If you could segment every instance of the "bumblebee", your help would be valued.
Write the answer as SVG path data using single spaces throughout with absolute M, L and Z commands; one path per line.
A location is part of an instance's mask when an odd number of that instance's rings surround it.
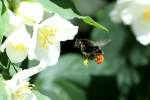
M 110 42 L 110 40 L 108 41 L 99 41 L 97 42 L 91 41 L 87 39 L 76 39 L 75 42 L 74 47 L 80 49 L 85 58 L 84 59 L 83 63 L 85 64 L 83 65 L 88 65 L 89 59 L 95 59 L 96 63 L 98 64 L 102 64 L 104 60 L 103 51 L 102 53 L 101 47 L 105 45 Z

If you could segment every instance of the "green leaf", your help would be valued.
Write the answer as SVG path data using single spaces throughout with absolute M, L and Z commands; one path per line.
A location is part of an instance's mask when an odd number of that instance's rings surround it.
M 4 0 L 1 0 L 2 4 L 1 16 L 2 15 L 3 15 L 7 8 L 6 8 Z
M 84 100 L 85 96 L 82 89 L 81 89 L 77 86 L 74 84 L 78 84 L 82 87 L 84 87 L 86 88 L 89 84 L 91 77 L 91 75 L 96 75 L 105 74 L 110 75 L 113 73 L 112 69 L 113 67 L 108 66 L 107 62 L 102 65 L 97 65 L 94 60 L 90 61 L 89 67 L 88 68 L 84 65 L 83 64 L 83 56 L 70 53 L 72 54 L 67 54 L 60 57 L 58 64 L 54 65 L 56 66 L 51 66 L 47 68 L 47 69 L 40 73 L 39 74 L 37 78 L 35 83 L 36 85 L 42 93 L 46 94 L 54 100 Z
M 117 77 L 118 85 L 119 88 L 123 94 L 127 94 L 129 91 L 131 86 L 139 83 L 140 81 L 140 79 L 138 73 L 137 74 L 136 70 L 129 68 L 128 68 L 124 66 L 124 68 L 122 65 L 122 67 L 118 73 Z
M 51 1 L 61 7 L 66 8 L 70 8 L 74 10 L 75 11 L 77 11 L 72 1 L 70 0 L 51 0 Z
M 48 80 L 42 79 L 39 80 L 39 78 L 37 82 L 36 83 L 36 87 L 38 84 L 38 89 L 43 93 L 50 97 L 53 100 L 85 100 L 86 96 L 85 98 L 85 94 L 83 90 L 78 87 L 74 84 L 66 80 L 62 79 L 55 79 L 55 81 L 50 81 L 47 79 Z M 40 82 L 42 81 L 42 85 L 41 82 L 39 85 L 39 81 Z
M 0 16 L 0 45 L 2 40 L 4 34 L 5 34 L 7 28 L 8 22 L 9 17 L 7 12 L 6 10 L 3 14 L 3 15 Z M 0 2 L 0 11 L 1 11 L 2 7 L 1 5 L 2 5 Z M 0 12 L 0 13 L 1 13 L 1 12 Z
M 81 19 L 86 23 L 100 29 L 102 29 L 108 32 L 109 30 L 107 28 L 93 20 L 91 17 L 87 16 L 83 17 L 78 17 Z
M 16 74 L 17 73 L 23 69 L 19 68 L 19 66 L 12 64 L 11 64 L 9 68 L 9 72 L 10 76 L 12 76 Z
M 149 61 L 149 58 L 147 56 L 149 55 L 146 56 L 143 54 L 144 48 L 140 49 L 139 47 L 134 47 L 131 52 L 130 56 L 130 60 L 133 65 L 137 67 L 138 66 L 144 66 L 148 65 Z
M 96 75 L 94 76 L 101 75 L 113 75 L 117 74 L 119 69 L 123 63 L 124 61 L 124 59 L 120 58 L 117 56 L 115 60 L 112 62 L 107 61 L 107 58 L 102 65 L 96 64 L 97 63 L 93 60 L 90 60 L 89 65 L 87 68 L 84 64 L 83 66 L 83 56 L 71 53 L 70 54 L 66 54 L 60 57 L 58 64 L 54 65 L 56 66 L 51 66 L 47 68 L 47 69 L 40 73 L 39 74 L 37 78 L 35 83 L 37 87 L 40 91 L 48 96 L 54 100 L 84 100 L 80 98 L 77 97 L 80 97 L 76 95 L 81 95 L 83 99 L 84 98 L 84 94 L 82 92 L 83 90 L 78 87 L 74 84 L 77 84 L 82 87 L 86 87 L 85 88 L 88 86 L 91 79 L 91 75 Z
M 79 84 L 84 87 L 87 87 L 90 81 L 91 77 L 91 75 L 112 75 L 116 73 L 118 69 L 119 64 L 122 63 L 121 58 L 115 59 L 117 60 L 109 63 L 106 58 L 106 62 L 105 60 L 103 64 L 96 64 L 95 60 L 91 60 L 89 61 L 89 65 L 88 67 L 83 64 L 83 56 L 82 56 L 75 54 L 68 54 L 61 56 L 59 60 L 58 64 L 55 65 L 55 66 L 47 68 L 48 69 L 44 71 L 39 74 L 38 78 L 41 79 L 45 80 L 49 81 L 53 81 L 57 79 L 65 79 L 73 82 Z M 39 85 L 41 82 L 41 85 L 43 81 L 38 81 Z M 114 66 L 110 66 L 111 63 Z M 47 80 L 47 76 L 49 76 L 48 79 L 49 80 Z
M 42 84 L 38 86 L 40 87 L 38 87 L 40 91 L 44 94 L 48 96 L 53 100 L 71 100 L 71 98 L 67 92 L 62 88 L 62 86 L 52 82 L 49 82 L 49 83 L 45 80 L 42 80 L 44 84 Z M 46 84 L 44 83 L 48 83 L 48 84 Z
M 96 11 L 97 13 L 97 9 L 98 10 L 104 6 L 106 6 L 105 3 L 107 1 L 103 0 L 71 0 L 74 4 L 77 10 L 83 15 L 94 15 L 95 13 Z M 69 1 L 67 0 L 62 0 L 65 1 Z M 93 5 L 95 6 L 90 6 Z
M 66 54 L 68 55 L 61 56 L 59 60 L 58 64 L 55 65 L 55 66 L 47 68 L 47 70 L 45 70 L 39 74 L 38 78 L 41 79 L 47 79 L 47 76 L 49 76 L 47 81 L 51 81 L 62 78 L 62 79 L 66 79 L 74 82 L 83 86 L 87 86 L 89 84 L 90 80 L 90 78 L 89 69 L 84 66 L 82 60 L 83 62 L 82 56 L 75 54 Z M 40 82 L 42 82 L 41 80 Z
M 71 9 L 65 9 L 60 7 L 51 1 L 47 0 L 38 0 L 43 6 L 47 11 L 56 13 L 65 18 L 66 19 L 72 19 L 76 18 L 81 19 L 86 23 L 100 29 L 102 29 L 106 31 L 107 31 L 109 30 L 102 25 L 98 23 L 88 16 L 80 16 L 77 14 Z
M 60 80 L 56 80 L 55 83 L 56 84 L 60 85 L 62 88 L 63 89 L 68 93 L 71 99 L 72 100 L 86 100 L 85 94 L 84 91 L 72 83 L 65 80 L 64 80 L 58 79 Z
M 52 100 L 50 98 L 42 94 L 38 91 L 33 90 L 33 93 L 36 95 L 37 99 L 38 100 Z

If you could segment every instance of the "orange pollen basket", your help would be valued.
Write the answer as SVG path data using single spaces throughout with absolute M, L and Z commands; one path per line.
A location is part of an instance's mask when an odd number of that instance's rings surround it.
M 97 64 L 102 64 L 104 61 L 104 56 L 102 54 L 98 54 L 100 55 L 97 55 L 96 60 Z

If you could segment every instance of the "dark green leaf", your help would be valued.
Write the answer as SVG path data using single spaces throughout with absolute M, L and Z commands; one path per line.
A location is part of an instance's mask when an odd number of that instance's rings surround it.
M 1 0 L 2 4 L 1 16 L 2 15 L 5 13 L 5 12 L 7 8 L 6 8 L 4 0 Z
M 107 31 L 109 30 L 102 25 L 96 22 L 91 18 L 87 16 L 80 16 L 77 14 L 71 9 L 64 9 L 60 7 L 54 3 L 48 0 L 43 0 L 45 1 L 41 0 L 38 0 L 44 7 L 47 11 L 56 13 L 65 18 L 66 19 L 72 19 L 76 18 L 81 19 L 86 23 L 95 27 L 100 28 L 98 29 L 103 29 L 103 30 Z
M 36 81 L 36 86 L 38 86 L 38 89 L 43 93 L 48 96 L 53 100 L 85 100 L 85 95 L 83 90 L 78 87 L 74 84 L 66 80 L 60 79 L 55 79 L 54 81 L 50 81 L 47 79 L 48 80 L 42 79 L 40 78 L 39 80 L 39 77 L 37 83 Z
M 83 65 L 83 61 L 82 56 L 75 54 L 69 54 L 65 55 L 61 57 L 60 58 L 58 64 L 52 67 L 46 68 L 48 69 L 40 73 L 39 78 L 42 79 L 40 78 L 45 79 L 47 79 L 47 76 L 49 76 L 48 78 L 49 82 L 51 80 L 60 78 L 69 80 L 84 86 L 87 86 L 89 84 L 90 80 L 90 78 L 89 69 L 87 68 Z
M 72 0 L 50 0 L 59 6 L 65 8 L 70 8 L 74 10 L 75 11 L 76 11 L 75 7 L 73 3 L 73 2 L 70 1 Z
M 107 61 L 103 64 L 98 66 L 94 60 L 90 61 L 89 65 L 88 67 L 84 65 L 83 64 L 83 57 L 79 55 L 75 54 L 66 54 L 68 55 L 61 56 L 57 65 L 53 66 L 51 66 L 44 71 L 39 74 L 36 81 L 36 85 L 40 90 L 42 92 L 50 97 L 54 100 L 85 100 L 82 98 L 85 98 L 83 93 L 81 92 L 83 91 L 73 84 L 74 83 L 81 85 L 79 86 L 87 87 L 90 81 L 91 77 L 91 75 L 112 75 L 115 71 L 111 69 L 115 69 L 116 67 L 117 66 L 112 67 L 108 66 Z M 76 95 L 81 95 L 80 98 Z
M 23 69 L 19 68 L 19 66 L 12 64 L 11 64 L 9 68 L 9 72 L 10 76 L 12 76 L 16 74 L 17 73 Z
M 84 91 L 72 83 L 65 80 L 64 80 L 58 79 L 60 80 L 56 80 L 55 83 L 56 84 L 60 85 L 62 88 L 63 89 L 67 92 L 71 99 L 72 100 L 86 100 L 85 94 Z
M 135 70 L 130 68 L 124 67 L 122 65 L 122 67 L 119 72 L 117 76 L 118 85 L 122 93 L 127 94 L 128 93 L 131 86 L 139 83 L 140 81 L 140 80 L 139 76 Z
M 149 58 L 143 54 L 143 48 L 141 51 L 139 47 L 134 47 L 131 52 L 130 56 L 130 60 L 133 65 L 137 67 L 138 66 L 144 66 L 148 65 L 149 61 Z
M 75 5 L 77 10 L 83 15 L 94 15 L 95 13 L 96 12 L 101 8 L 104 6 L 105 6 L 105 4 L 106 0 L 71 0 Z M 95 6 L 90 6 L 93 5 Z M 67 1 L 69 0 L 65 0 Z
M 80 18 L 86 23 L 100 29 L 102 29 L 108 32 L 108 29 L 102 25 L 95 21 L 90 17 L 88 16 L 84 16 L 86 17 L 78 17 Z

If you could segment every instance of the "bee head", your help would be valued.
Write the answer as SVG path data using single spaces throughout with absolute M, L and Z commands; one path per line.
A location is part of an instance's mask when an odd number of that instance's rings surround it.
M 93 49 L 93 52 L 99 54 L 103 54 L 101 48 L 100 48 L 97 46 L 96 45 Z
M 79 48 L 81 47 L 82 43 L 80 39 L 76 39 L 75 42 L 74 47 Z

